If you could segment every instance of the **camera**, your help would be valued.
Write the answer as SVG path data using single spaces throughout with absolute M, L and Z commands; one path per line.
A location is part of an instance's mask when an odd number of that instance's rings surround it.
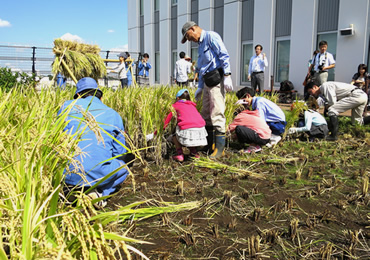
M 319 71 L 323 71 L 324 66 L 325 62 L 321 62 L 323 63 L 319 65 L 318 68 Z

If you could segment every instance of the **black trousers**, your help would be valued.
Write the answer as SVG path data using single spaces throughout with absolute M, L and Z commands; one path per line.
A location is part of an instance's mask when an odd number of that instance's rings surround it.
M 124 79 L 120 79 L 121 84 L 121 88 L 129 87 L 128 86 L 128 79 L 126 78 L 122 78 Z
M 269 139 L 264 139 L 260 138 L 258 134 L 253 130 L 244 126 L 237 126 L 235 130 L 238 140 L 240 143 L 251 144 L 264 145 L 268 143 L 269 141 Z
M 182 82 L 178 82 L 177 80 L 177 85 L 184 87 L 184 86 L 187 87 L 188 85 L 188 81 Z

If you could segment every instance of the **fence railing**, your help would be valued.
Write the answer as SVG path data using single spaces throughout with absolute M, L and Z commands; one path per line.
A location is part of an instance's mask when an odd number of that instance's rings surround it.
M 55 55 L 54 54 L 52 48 L 45 47 L 25 46 L 14 46 L 0 45 L 0 67 L 7 67 L 14 71 L 19 71 L 24 72 L 29 74 L 33 73 L 40 77 L 48 76 L 52 78 L 53 74 L 51 70 Z M 99 80 L 99 83 L 108 86 L 119 85 L 118 81 L 117 74 L 112 73 L 108 73 L 106 78 Z M 101 50 L 100 55 L 103 59 L 111 59 L 118 60 L 118 56 L 121 51 L 105 51 Z M 137 61 L 140 53 L 134 52 L 130 52 L 131 58 Z M 118 63 L 110 62 L 105 62 L 107 67 L 113 67 Z M 135 65 L 133 71 L 135 74 Z

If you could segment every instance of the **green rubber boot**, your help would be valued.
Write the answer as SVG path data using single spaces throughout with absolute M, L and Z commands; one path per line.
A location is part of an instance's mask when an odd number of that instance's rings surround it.
M 211 159 L 215 159 L 220 158 L 223 154 L 225 146 L 225 133 L 221 133 L 217 131 L 216 130 L 215 137 L 215 147 L 213 153 L 208 157 Z

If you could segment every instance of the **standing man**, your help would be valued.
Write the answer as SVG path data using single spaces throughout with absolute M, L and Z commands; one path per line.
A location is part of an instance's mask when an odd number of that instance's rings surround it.
M 366 93 L 359 88 L 350 84 L 338 82 L 327 82 L 321 85 L 320 87 L 313 82 L 309 82 L 307 86 L 307 90 L 309 94 L 317 98 L 321 93 L 326 101 L 326 105 L 328 108 L 328 115 L 330 119 L 329 128 L 331 132 L 330 136 L 326 139 L 329 141 L 333 141 L 337 140 L 338 128 L 338 115 L 343 112 L 352 109 L 351 117 L 353 125 L 356 121 L 359 124 L 363 124 L 363 120 L 362 115 L 367 102 L 367 97 Z
M 198 43 L 198 58 L 199 80 L 198 88 L 195 93 L 195 100 L 199 101 L 203 93 L 203 105 L 201 113 L 206 123 L 206 128 L 208 135 L 207 139 L 208 143 L 206 149 L 210 151 L 215 142 L 215 148 L 210 156 L 213 159 L 221 157 L 223 153 L 225 145 L 225 127 L 226 121 L 224 113 L 225 111 L 225 91 L 233 91 L 229 58 L 229 55 L 221 38 L 216 32 L 210 31 L 206 31 L 201 28 L 193 21 L 189 21 L 184 24 L 182 28 L 182 33 L 183 37 L 181 42 L 184 44 L 187 40 Z
M 181 86 L 188 86 L 188 74 L 191 73 L 191 63 L 186 60 L 185 57 L 185 52 L 180 52 L 179 56 L 180 58 L 176 63 L 175 65 L 174 74 L 175 83 Z
M 310 73 L 313 67 L 315 72 L 314 77 L 314 79 L 313 79 L 317 86 L 319 86 L 326 82 L 327 82 L 328 76 L 328 70 L 334 68 L 335 66 L 335 61 L 333 56 L 331 53 L 327 52 L 327 49 L 328 45 L 326 41 L 321 41 L 319 44 L 319 48 L 320 52 L 316 54 L 317 55 L 313 57 L 313 62 L 309 68 L 308 73 Z
M 251 57 L 248 72 L 248 80 L 251 80 L 251 85 L 254 90 L 258 93 L 263 93 L 264 89 L 264 75 L 265 67 L 269 66 L 268 65 L 268 62 L 265 53 L 262 54 L 263 47 L 259 44 L 258 43 L 255 47 L 255 53 L 257 54 Z M 258 86 L 258 90 L 257 92 L 257 88 Z
M 149 56 L 148 52 L 143 54 L 143 58 L 140 62 L 139 60 L 138 69 L 139 70 L 138 77 L 139 75 L 138 80 L 140 85 L 149 85 L 149 71 L 152 67 L 150 63 L 149 61 L 148 63 Z

